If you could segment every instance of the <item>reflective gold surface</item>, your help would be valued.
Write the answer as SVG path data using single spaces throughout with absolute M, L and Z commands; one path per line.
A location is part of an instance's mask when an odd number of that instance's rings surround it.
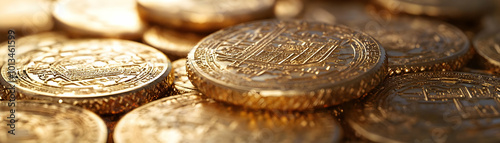
M 174 28 L 178 28 L 191 31 L 206 32 L 210 32 L 218 30 L 222 28 L 234 25 L 240 23 L 265 18 L 272 17 L 275 0 L 251 0 L 253 1 L 245 0 L 167 0 L 169 1 L 161 0 L 137 0 L 138 8 L 142 15 L 151 21 L 166 26 Z
M 460 20 L 474 19 L 487 13 L 492 11 L 494 7 L 493 4 L 493 0 L 476 0 L 472 1 L 468 0 L 376 0 L 375 2 L 388 9 L 395 13 L 402 12 L 411 14 L 416 15 L 421 15 L 438 17 L 447 18 L 462 19 Z
M 297 21 L 267 20 L 243 24 L 221 30 L 208 36 L 197 45 L 188 56 L 188 72 L 191 82 L 204 94 L 214 99 L 252 108 L 260 108 L 284 110 L 300 110 L 323 107 L 337 104 L 352 99 L 358 98 L 371 89 L 386 76 L 386 58 L 384 49 L 370 36 L 347 28 L 320 23 Z
M 353 128 L 359 133 L 365 137 L 376 142 L 496 142 L 500 141 L 500 113 L 500 78 L 485 75 L 455 72 L 426 72 L 401 75 L 392 77 L 385 81 L 365 99 L 365 102 L 357 103 L 347 112 L 346 119 Z
M 500 30 L 495 30 L 497 31 L 485 31 L 479 35 L 478 35 L 474 41 L 474 47 L 477 52 L 477 53 L 487 62 L 483 63 L 486 67 L 488 69 L 500 74 Z
M 55 19 L 57 23 L 58 28 L 62 29 L 75 37 L 99 37 L 112 38 L 135 39 L 140 39 L 147 26 L 146 22 L 140 18 L 136 8 L 135 0 L 107 0 L 103 1 L 99 0 L 60 0 L 55 3 L 53 13 Z
M 302 13 L 304 6 L 304 0 L 276 0 L 276 3 L 274 9 L 274 14 L 277 19 L 289 19 L 298 18 L 301 13 Z
M 175 76 L 174 83 L 174 89 L 175 89 L 177 93 L 181 94 L 193 92 L 197 92 L 197 90 L 194 86 L 190 81 L 188 77 L 188 74 L 186 70 L 186 64 L 187 60 L 185 58 L 177 60 L 171 63 L 174 70 L 174 78 Z
M 91 143 L 102 143 L 106 142 L 107 134 L 106 126 L 103 121 L 96 114 L 84 109 L 66 104 L 52 103 L 41 101 L 29 101 L 17 101 L 15 104 L 15 108 L 9 107 L 10 102 L 6 101 L 0 101 L 0 115 L 2 118 L 11 116 L 10 110 L 15 109 L 15 135 L 9 134 L 6 132 L 12 129 L 6 124 L 11 121 L 3 119 L 0 122 L 3 126 L 0 126 L 0 143 L 31 143 L 35 142 L 40 143 L 59 143 L 68 142 Z
M 11 79 L 7 70 L 8 65 L 4 65 L 1 72 L 4 86 L 10 87 L 10 83 L 4 82 L 16 80 L 16 93 L 18 99 L 39 99 L 62 103 L 67 103 L 84 107 L 100 114 L 118 113 L 132 109 L 164 95 L 172 84 L 173 80 L 173 76 L 171 64 L 168 58 L 163 54 L 154 48 L 138 43 L 130 41 L 109 39 L 94 39 L 92 40 L 80 40 L 68 41 L 63 43 L 40 48 L 26 53 L 21 56 L 17 57 L 16 70 L 15 74 L 19 79 Z
M 0 31 L 3 33 L 0 37 L 0 42 L 8 39 L 7 38 L 6 34 L 9 29 L 16 29 L 16 33 L 18 36 L 25 35 L 47 31 L 52 29 L 54 24 L 51 13 L 52 4 L 52 0 L 0 0 L 0 19 L 2 20 L 0 23 Z
M 198 142 L 231 143 L 240 142 L 271 142 L 275 143 L 288 142 L 326 142 L 324 143 L 338 142 L 342 134 L 338 124 L 332 116 L 323 112 L 310 112 L 306 113 L 292 112 L 278 112 L 259 110 L 255 111 L 243 109 L 242 108 L 218 103 L 213 100 L 193 94 L 185 94 L 165 98 L 152 102 L 133 111 L 124 116 L 119 122 L 115 130 L 114 139 L 116 143 L 127 143 L 146 142 L 150 143 L 163 142 L 189 142 L 191 143 Z
M 206 35 L 202 34 L 178 31 L 165 28 L 158 26 L 153 26 L 146 31 L 143 36 L 144 42 L 154 47 L 168 55 L 170 59 L 186 58 L 189 51 Z

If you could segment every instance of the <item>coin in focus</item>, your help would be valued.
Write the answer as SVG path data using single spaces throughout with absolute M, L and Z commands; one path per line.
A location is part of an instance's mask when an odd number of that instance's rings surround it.
M 185 58 L 177 60 L 171 63 L 174 71 L 174 76 L 175 78 L 173 83 L 174 85 L 174 91 L 175 89 L 177 93 L 182 94 L 186 93 L 195 92 L 197 91 L 196 87 L 191 83 L 188 77 L 188 74 L 186 70 L 186 61 L 188 61 Z
M 114 142 L 119 143 L 150 142 L 215 142 L 219 143 L 250 142 L 330 142 L 338 142 L 342 134 L 342 131 L 332 115 L 321 112 L 300 113 L 288 112 L 274 112 L 262 110 L 252 111 L 241 108 L 219 103 L 211 99 L 206 98 L 193 94 L 185 94 L 165 98 L 152 102 L 133 111 L 127 114 L 119 121 L 114 134 Z
M 83 1 L 79 0 L 60 0 L 55 3 L 54 9 L 52 13 L 56 21 L 56 26 L 64 30 L 74 37 L 101 37 L 112 38 L 133 39 L 140 39 L 147 26 L 146 22 L 141 19 L 136 8 L 135 0 L 108 0 L 104 1 L 98 0 L 87 0 Z
M 251 1 L 245 0 L 171 0 L 167 1 L 161 0 L 137 0 L 138 9 L 142 16 L 153 22 L 177 29 L 183 29 L 187 31 L 208 32 L 216 31 L 217 30 L 240 23 L 254 20 L 272 17 L 275 0 L 255 0 Z
M 386 58 L 384 49 L 369 35 L 341 26 L 336 26 L 323 23 L 308 22 L 296 20 L 283 21 L 279 20 L 266 20 L 247 23 L 224 29 L 210 35 L 201 41 L 189 54 L 187 64 L 189 77 L 192 83 L 202 93 L 217 100 L 258 109 L 299 110 L 329 106 L 360 97 L 373 88 L 386 76 Z
M 0 7 L 0 19 L 2 19 L 2 22 L 0 22 L 0 32 L 6 32 L 10 29 L 14 29 L 16 32 L 16 36 L 27 35 L 51 30 L 54 24 L 51 13 L 51 8 L 52 0 L 2 0 Z M 0 42 L 8 39 L 3 33 L 0 37 Z
M 13 85 L 7 81 L 16 81 L 16 95 L 18 99 L 36 99 L 62 103 L 67 103 L 83 107 L 99 114 L 114 114 L 130 110 L 141 105 L 156 99 L 166 93 L 168 93 L 173 81 L 173 74 L 171 64 L 169 60 L 163 53 L 149 46 L 130 41 L 111 39 L 89 39 L 85 40 L 79 40 L 69 41 L 46 47 L 41 47 L 17 57 L 14 71 L 9 71 L 6 63 L 1 69 L 2 79 L 2 84 L 8 88 Z M 17 78 L 12 78 L 12 76 L 17 76 Z
M 186 58 L 191 49 L 206 35 L 201 34 L 186 32 L 177 31 L 172 29 L 165 28 L 158 26 L 153 26 L 146 31 L 143 36 L 144 42 L 156 48 L 166 54 L 171 60 L 182 58 Z
M 414 73 L 397 76 L 392 77 L 382 83 L 377 89 L 367 96 L 364 103 L 359 103 L 347 111 L 346 119 L 356 132 L 373 141 L 378 142 L 500 142 L 500 95 L 500 78 L 485 75 L 456 72 L 424 72 L 422 73 Z
M 0 128 L 0 142 L 5 143 L 17 143 L 40 142 L 44 143 L 49 142 L 55 143 L 60 142 L 78 142 L 101 143 L 106 142 L 107 133 L 106 126 L 101 118 L 90 111 L 77 107 L 66 104 L 52 103 L 42 101 L 27 100 L 14 102 L 4 101 L 0 101 L 0 113 L 1 117 L 14 117 L 10 119 L 3 119 L 0 121 L 2 125 Z M 7 132 L 12 130 L 10 126 L 6 124 L 13 124 L 15 131 L 14 130 L 15 135 L 9 134 Z M 15 107 L 10 107 L 9 104 L 12 104 L 15 103 Z M 14 109 L 14 113 L 10 112 Z
M 419 1 L 411 0 L 376 0 L 375 2 L 380 5 L 395 13 L 401 12 L 416 15 L 432 16 L 435 17 L 456 19 L 465 20 L 472 19 L 476 19 L 494 10 L 494 4 L 493 0 L 477 0 L 473 1 L 465 0 L 417 0 Z
M 500 30 L 495 30 L 497 31 L 485 31 L 478 35 L 473 41 L 474 47 L 477 53 L 486 61 L 483 66 L 487 68 L 487 69 L 500 74 Z

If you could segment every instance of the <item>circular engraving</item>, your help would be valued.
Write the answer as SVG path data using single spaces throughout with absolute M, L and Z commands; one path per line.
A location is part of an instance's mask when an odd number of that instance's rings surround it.
M 364 103 L 358 103 L 346 112 L 346 119 L 355 130 L 362 135 L 376 142 L 496 142 L 500 141 L 499 135 L 500 129 L 496 128 L 500 122 L 500 79 L 492 76 L 455 72 L 426 72 L 424 73 L 416 73 L 392 77 L 382 83 L 380 87 L 371 94 L 367 96 Z
M 265 20 L 231 27 L 212 34 L 198 43 L 188 56 L 188 68 L 192 68 L 190 80 L 207 96 L 215 96 L 215 99 L 224 100 L 229 100 L 220 96 L 224 89 L 233 90 L 231 99 L 239 99 L 239 92 L 255 94 L 272 98 L 279 96 L 283 98 L 299 98 L 307 96 L 326 96 L 330 101 L 321 105 L 339 103 L 329 98 L 339 98 L 343 100 L 347 100 L 359 97 L 366 91 L 373 88 L 360 81 L 364 80 L 375 83 L 385 76 L 385 71 L 379 71 L 385 68 L 385 52 L 374 39 L 367 35 L 347 28 L 320 23 L 313 23 L 301 21 L 289 21 Z M 335 95 L 331 93 L 324 93 L 324 90 L 331 89 L 336 87 L 343 88 L 342 90 L 357 90 L 351 91 L 345 95 Z M 246 95 L 241 95 L 245 98 L 253 98 Z M 319 97 L 311 100 L 324 100 Z M 217 92 L 217 87 L 224 88 Z M 216 89 L 208 88 L 213 85 Z M 278 108 L 288 108 L 282 106 Z M 240 101 L 231 101 L 235 103 Z
M 100 117 L 93 113 L 87 110 L 66 104 L 50 103 L 42 101 L 36 101 L 24 100 L 15 102 L 15 108 L 9 106 L 13 102 L 0 101 L 0 116 L 4 118 L 11 116 L 15 116 L 15 135 L 6 133 L 11 130 L 10 126 L 6 125 L 11 122 L 6 119 L 2 119 L 0 129 L 0 142 L 4 143 L 11 142 L 51 142 L 55 143 L 64 142 L 100 143 L 106 142 L 107 134 L 106 125 Z M 10 111 L 11 109 L 15 109 L 15 113 L 13 115 Z
M 338 124 L 333 116 L 324 112 L 311 112 L 307 113 L 289 112 L 276 112 L 261 110 L 254 111 L 219 103 L 207 98 L 204 98 L 194 94 L 185 94 L 164 98 L 141 107 L 127 114 L 119 121 L 114 134 L 114 141 L 118 143 L 149 142 L 213 142 L 222 143 L 247 142 L 338 142 L 341 136 L 342 132 Z
M 486 64 L 487 69 L 492 69 L 495 73 L 500 73 L 500 34 L 498 30 L 497 31 L 491 32 L 485 32 L 478 35 L 474 41 L 474 46 L 478 54 L 486 60 L 488 64 Z

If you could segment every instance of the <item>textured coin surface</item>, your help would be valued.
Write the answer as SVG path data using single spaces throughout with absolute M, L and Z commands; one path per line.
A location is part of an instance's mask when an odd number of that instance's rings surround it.
M 143 36 L 143 40 L 148 44 L 154 47 L 168 55 L 171 60 L 182 58 L 186 58 L 191 49 L 206 35 L 201 34 L 185 32 L 178 31 L 160 27 L 158 26 L 153 26 L 146 31 Z
M 2 62 L 7 62 L 8 58 L 7 59 L 8 53 L 14 53 L 14 59 L 20 55 L 26 52 L 36 49 L 40 47 L 43 47 L 55 44 L 66 41 L 70 38 L 66 34 L 59 32 L 41 32 L 43 33 L 34 34 L 26 36 L 16 39 L 14 39 L 14 42 L 9 42 L 7 41 L 0 44 L 0 48 L 1 47 L 7 48 L 10 44 L 10 46 L 15 48 L 15 52 L 11 52 L 7 50 L 1 50 L 0 53 L 0 57 L 2 58 L 0 62 L 0 65 L 2 65 Z
M 150 142 L 198 142 L 221 143 L 250 142 L 271 142 L 275 143 L 282 142 L 338 142 L 342 134 L 338 124 L 335 120 L 332 115 L 320 112 L 312 113 L 274 112 L 262 110 L 258 111 L 250 111 L 238 107 L 222 104 L 213 100 L 192 94 L 185 94 L 164 98 L 141 107 L 127 114 L 119 121 L 114 134 L 114 142 L 121 143 Z
M 493 10 L 494 6 L 493 0 L 478 0 L 474 1 L 464 0 L 376 0 L 375 2 L 391 11 L 395 13 L 402 12 L 415 15 L 422 15 L 438 17 L 458 19 L 462 20 L 467 19 L 476 19 Z
M 0 36 L 0 42 L 8 39 L 7 38 L 6 34 L 9 29 L 14 29 L 16 32 L 16 37 L 20 37 L 22 35 L 27 35 L 41 32 L 50 30 L 53 28 L 54 24 L 51 13 L 51 8 L 52 0 L 17 0 L 13 1 L 7 0 L 1 0 L 0 10 L 0 19 L 2 19 L 2 22 L 0 22 L 0 31 L 2 32 L 2 36 Z
M 358 98 L 378 84 L 386 75 L 386 60 L 385 51 L 373 38 L 366 34 L 352 30 L 346 27 L 313 22 L 293 21 L 266 20 L 243 24 L 221 30 L 208 36 L 197 45 L 188 56 L 187 68 L 190 80 L 202 93 L 217 100 L 245 106 L 252 108 L 261 108 L 285 110 L 301 110 L 338 104 L 348 100 Z
M 15 107 L 10 107 L 9 104 L 13 104 L 14 102 L 0 101 L 0 116 L 3 118 L 0 122 L 3 126 L 0 126 L 0 142 L 5 143 L 30 143 L 34 142 L 45 143 L 59 143 L 68 142 L 91 143 L 102 143 L 106 142 L 107 133 L 106 126 L 101 118 L 90 111 L 77 107 L 66 104 L 52 103 L 44 101 L 24 100 L 26 101 L 16 101 L 15 103 Z M 7 132 L 13 130 L 8 124 L 13 124 L 15 136 Z M 15 112 L 11 114 L 11 110 L 15 110 Z M 11 117 L 15 117 L 10 119 L 4 117 Z
M 188 77 L 188 74 L 186 70 L 186 61 L 188 61 L 185 58 L 177 60 L 171 63 L 174 71 L 174 89 L 175 89 L 177 93 L 181 94 L 186 93 L 193 92 L 197 91 L 196 87 L 191 83 Z
M 495 30 L 497 31 L 489 32 L 484 32 L 477 36 L 474 41 L 474 47 L 477 53 L 483 58 L 487 61 L 485 65 L 488 69 L 492 70 L 497 73 L 500 73 L 500 30 Z
M 47 100 L 62 103 L 67 103 L 84 107 L 100 114 L 116 113 L 126 111 L 153 100 L 162 95 L 162 93 L 166 93 L 173 81 L 173 76 L 171 64 L 169 60 L 164 54 L 153 48 L 142 44 L 130 41 L 109 39 L 96 40 L 80 40 L 68 41 L 63 43 L 37 49 L 26 53 L 20 56 L 16 60 L 16 69 L 14 73 L 9 72 L 7 64 L 3 66 L 1 72 L 4 86 L 8 88 L 12 86 L 10 81 L 15 82 L 16 93 L 19 99 L 36 99 Z M 19 78 L 11 78 L 16 75 Z
M 500 142 L 500 101 L 500 78 L 485 75 L 455 72 L 424 72 L 401 75 L 392 77 L 382 83 L 380 87 L 371 94 L 367 95 L 364 103 L 358 103 L 354 108 L 347 111 L 346 119 L 355 130 L 367 138 L 377 142 L 495 142 Z
M 388 63 L 390 75 L 406 73 L 410 72 L 456 70 L 465 65 L 466 63 L 473 55 L 472 48 L 470 48 L 467 36 L 459 29 L 446 23 L 437 21 L 432 21 L 427 19 L 407 17 L 397 17 L 392 19 L 383 21 L 366 28 L 362 30 L 371 35 L 379 41 L 386 50 L 388 58 Z
M 275 0 L 255 0 L 251 1 L 245 0 L 171 0 L 167 1 L 163 0 L 137 0 L 138 8 L 142 15 L 143 15 L 151 21 L 167 26 L 175 28 L 179 28 L 192 31 L 205 32 L 210 32 L 240 23 L 253 20 L 272 17 Z
M 79 0 L 58 0 L 54 6 L 53 14 L 59 28 L 64 30 L 75 37 L 101 37 L 114 38 L 135 39 L 139 39 L 146 28 L 146 22 L 140 18 L 137 10 L 136 9 L 136 4 L 135 0 L 108 0 L 104 1 L 98 0 L 87 0 L 83 1 Z

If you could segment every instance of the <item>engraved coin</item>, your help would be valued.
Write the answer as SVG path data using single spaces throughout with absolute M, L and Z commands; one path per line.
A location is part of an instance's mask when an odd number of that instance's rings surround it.
M 104 1 L 100 0 L 60 0 L 55 3 L 53 12 L 52 12 L 59 28 L 64 30 L 69 33 L 74 37 L 105 37 L 112 38 L 135 39 L 139 39 L 146 28 L 146 22 L 140 18 L 137 10 L 136 9 L 136 4 L 135 0 L 108 0 Z
M 424 72 L 401 75 L 392 77 L 382 83 L 380 87 L 367 96 L 364 103 L 359 103 L 347 111 L 346 119 L 353 129 L 365 137 L 376 142 L 448 142 L 452 143 L 459 142 L 499 142 L 500 140 L 500 97 L 500 78 L 485 75 L 456 72 Z
M 462 20 L 467 19 L 476 19 L 490 12 L 494 9 L 494 0 L 477 0 L 473 1 L 465 0 L 376 0 L 375 2 L 393 12 L 393 13 L 397 13 L 401 12 L 416 15 L 422 15 L 438 17 L 458 19 Z
M 171 60 L 182 58 L 186 58 L 191 49 L 206 35 L 201 34 L 185 32 L 178 31 L 160 27 L 159 26 L 155 26 L 150 28 L 144 33 L 143 38 L 144 42 L 154 47 L 168 55 Z
M 186 30 L 202 32 L 210 32 L 218 30 L 222 28 L 234 25 L 240 23 L 270 17 L 273 15 L 273 11 L 275 0 L 251 0 L 253 1 L 245 0 L 171 0 L 167 1 L 163 0 L 137 0 L 139 12 L 151 21 L 162 25 Z
M 379 41 L 386 50 L 388 58 L 388 62 L 390 75 L 403 74 L 401 73 L 428 71 L 440 71 L 457 70 L 466 64 L 467 61 L 472 58 L 473 53 L 466 35 L 459 29 L 449 24 L 442 22 L 419 18 L 405 17 L 397 17 L 392 19 L 380 22 L 365 28 L 363 31 L 371 35 Z
M 301 110 L 310 108 L 323 107 L 338 104 L 348 100 L 358 98 L 378 84 L 386 75 L 386 58 L 384 49 L 369 35 L 352 30 L 346 27 L 319 23 L 292 20 L 290 21 L 266 20 L 243 24 L 221 30 L 206 37 L 189 53 L 187 65 L 189 77 L 192 83 L 204 94 L 217 100 L 245 106 L 252 108 L 262 108 L 284 110 Z
M 486 68 L 500 74 L 500 30 L 495 30 L 497 31 L 488 32 L 484 32 L 477 36 L 474 41 L 474 47 L 477 53 L 486 61 L 484 65 Z
M 171 63 L 174 70 L 174 78 L 175 76 L 174 83 L 174 89 L 175 89 L 177 93 L 181 94 L 186 93 L 198 91 L 190 81 L 188 77 L 188 74 L 186 70 L 186 61 L 188 61 L 184 58 L 182 59 L 177 60 Z
M 80 142 L 83 143 L 102 143 L 106 142 L 107 134 L 106 126 L 101 118 L 90 111 L 77 107 L 66 104 L 52 103 L 44 101 L 24 100 L 26 101 L 16 101 L 15 103 L 15 107 L 10 107 L 9 104 L 13 104 L 14 102 L 0 101 L 0 116 L 2 117 L 0 129 L 0 142 L 5 143 L 29 143 L 33 142 L 48 143 Z M 8 125 L 13 123 L 13 125 L 15 135 L 7 133 L 13 129 Z M 15 112 L 11 114 L 11 110 L 15 110 Z M 10 119 L 5 117 L 11 117 L 15 117 Z
M 54 24 L 51 13 L 51 8 L 52 0 L 1 0 L 0 10 L 0 18 L 3 22 L 0 22 L 0 30 L 2 33 L 0 37 L 0 42 L 8 39 L 7 38 L 6 34 L 9 29 L 14 29 L 16 33 L 16 39 L 23 35 L 27 35 L 51 30 L 53 28 Z
M 221 143 L 250 142 L 270 142 L 274 143 L 285 142 L 338 142 L 342 133 L 340 128 L 333 116 L 324 112 L 311 112 L 307 113 L 289 112 L 274 112 L 262 110 L 256 111 L 251 111 L 238 107 L 222 104 L 213 100 L 192 94 L 185 94 L 164 98 L 141 107 L 127 114 L 119 121 L 114 134 L 114 141 L 117 143 L 154 142 L 198 142 Z
M 130 41 L 109 39 L 92 39 L 88 40 L 80 40 L 68 41 L 63 43 L 40 48 L 26 53 L 20 56 L 16 60 L 16 69 L 14 73 L 9 73 L 7 65 L 4 65 L 1 70 L 3 84 L 7 87 L 12 87 L 11 83 L 5 81 L 11 81 L 15 82 L 16 94 L 18 99 L 38 99 L 81 106 L 100 114 L 113 114 L 126 111 L 134 108 L 158 98 L 169 90 L 173 81 L 173 76 L 171 64 L 169 60 L 164 54 L 153 48 L 142 44 Z M 18 78 L 11 78 L 16 75 Z

